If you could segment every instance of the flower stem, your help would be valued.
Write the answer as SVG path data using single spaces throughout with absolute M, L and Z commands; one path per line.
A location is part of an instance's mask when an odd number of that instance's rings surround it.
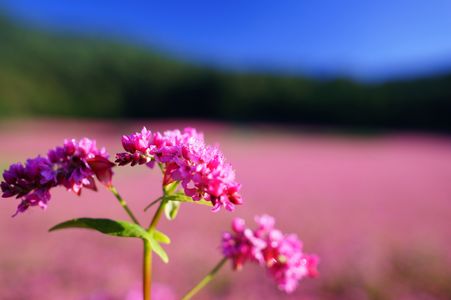
M 169 196 L 174 193 L 179 183 L 177 182 L 173 182 L 173 183 L 163 187 L 163 196 L 154 201 L 151 205 L 158 202 L 159 201 L 161 201 L 159 206 L 148 228 L 148 232 L 150 232 L 154 229 L 155 229 L 160 219 L 165 207 L 167 203 L 167 201 L 164 197 Z
M 143 270 L 143 300 L 151 300 L 152 270 L 152 249 L 148 241 L 144 241 L 144 247 Z M 160 205 L 153 218 L 151 222 L 147 231 L 150 233 L 156 226 L 159 220 L 164 209 L 166 203 L 165 201 L 161 201 Z
M 151 300 L 151 296 L 152 274 L 152 249 L 148 241 L 144 241 L 144 246 L 143 269 L 143 300 Z M 165 201 L 161 201 L 160 205 L 153 218 L 151 222 L 147 231 L 150 233 L 156 226 L 159 220 L 164 209 Z
M 120 195 L 117 190 L 114 186 L 110 186 L 109 189 L 115 196 L 121 205 L 132 220 L 135 224 L 140 225 L 139 222 L 132 212 L 128 206 L 126 202 Z
M 212 280 L 219 270 L 220 270 L 227 260 L 227 257 L 224 257 L 204 278 L 193 288 L 187 293 L 185 295 L 182 299 L 183 300 L 188 300 L 190 299 L 196 294 L 206 285 Z
M 148 241 L 144 241 L 144 245 L 143 266 L 143 300 L 151 300 L 151 293 L 152 275 L 151 271 L 152 267 L 152 250 Z
M 154 229 L 155 229 L 159 221 L 164 210 L 165 204 L 166 206 L 166 201 L 164 200 L 162 200 L 157 210 L 154 215 L 150 224 L 148 228 L 148 232 L 150 232 Z
M 144 241 L 144 247 L 143 270 L 143 300 L 151 300 L 152 270 L 152 249 L 149 242 Z M 165 187 L 163 187 L 163 196 L 156 200 L 161 201 L 159 206 L 153 217 L 149 226 L 147 230 L 150 233 L 155 229 L 159 221 L 164 210 L 165 206 L 167 202 L 164 197 L 172 193 L 176 188 L 178 183 L 174 183 L 169 190 Z M 161 164 L 158 165 L 162 168 Z
M 150 245 L 151 244 L 144 240 L 144 248 L 143 271 L 143 300 L 151 300 L 152 263 L 152 249 Z M 164 210 L 164 208 L 167 202 L 162 198 L 168 193 L 164 188 L 163 191 L 164 196 L 160 197 L 161 199 L 160 205 L 155 213 L 147 230 L 150 234 L 156 227 L 159 221 Z

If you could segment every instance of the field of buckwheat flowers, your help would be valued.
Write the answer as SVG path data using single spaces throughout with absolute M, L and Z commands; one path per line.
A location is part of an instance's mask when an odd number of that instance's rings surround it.
M 164 247 L 170 256 L 170 265 L 154 259 L 154 299 L 178 299 L 204 276 L 222 257 L 220 248 L 222 232 L 229 231 L 233 217 L 245 218 L 251 225 L 255 215 L 270 214 L 275 217 L 277 227 L 285 232 L 296 233 L 303 242 L 306 251 L 319 254 L 319 278 L 302 280 L 296 290 L 288 295 L 281 292 L 263 269 L 251 264 L 244 266 L 241 271 L 233 271 L 229 264 L 195 299 L 451 299 L 451 138 L 442 136 L 403 134 L 364 136 L 301 133 L 268 126 L 240 127 L 214 123 L 192 122 L 112 122 L 40 120 L 36 121 L 13 121 L 0 123 L 0 164 L 3 171 L 11 164 L 39 154 L 45 155 L 48 149 L 61 144 L 65 138 L 93 138 L 112 155 L 122 151 L 121 136 L 139 130 L 144 126 L 153 131 L 192 126 L 203 132 L 208 143 L 219 143 L 228 161 L 232 163 L 239 181 L 244 202 L 232 212 L 224 210 L 214 213 L 206 206 L 184 203 L 177 218 L 173 221 L 161 220 L 159 228 L 171 237 L 172 243 Z M 0 213 L 0 299 L 59 299 L 90 300 L 135 299 L 140 292 L 142 243 L 138 241 L 118 239 L 92 232 L 77 230 L 49 233 L 48 229 L 62 221 L 78 217 L 107 217 L 127 221 L 127 216 L 110 193 L 100 187 L 97 193 L 84 189 L 80 198 L 62 188 L 55 188 L 47 210 L 35 208 L 12 218 L 19 201 L 10 198 L 2 199 Z M 161 178 L 159 173 L 143 167 L 127 168 L 115 167 L 113 182 L 140 220 L 150 219 L 151 213 L 142 210 L 159 195 Z

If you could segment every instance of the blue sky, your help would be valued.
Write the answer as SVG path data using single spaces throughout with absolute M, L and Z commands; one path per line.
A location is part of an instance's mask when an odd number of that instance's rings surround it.
M 341 73 L 365 79 L 393 77 L 431 72 L 451 67 L 451 0 L 414 0 L 406 1 L 394 0 L 352 1 L 348 0 L 268 1 L 243 0 L 239 1 L 97 1 L 75 0 L 58 1 L 42 0 L 2 0 L 0 5 L 9 13 L 34 24 L 59 31 L 79 31 L 124 38 L 161 49 L 173 55 L 206 63 L 242 70 L 255 69 L 267 69 L 289 72 L 315 74 Z

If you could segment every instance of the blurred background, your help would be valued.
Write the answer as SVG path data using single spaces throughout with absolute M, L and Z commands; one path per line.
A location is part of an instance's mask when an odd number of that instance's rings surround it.
M 249 266 L 236 274 L 227 268 L 197 299 L 451 299 L 451 121 L 451 2 L 443 0 L 427 1 L 230 1 L 221 4 L 208 1 L 64 1 L 0 0 L 0 166 L 3 171 L 10 164 L 45 152 L 67 138 L 92 137 L 112 155 L 121 150 L 120 136 L 139 130 L 144 125 L 153 131 L 194 126 L 205 132 L 208 143 L 219 143 L 228 160 L 234 165 L 246 202 L 234 212 L 209 213 L 208 208 L 185 205 L 174 222 L 161 222 L 162 230 L 170 233 L 174 243 L 167 247 L 172 263 L 168 265 L 156 263 L 156 280 L 178 298 L 220 259 L 220 233 L 228 228 L 232 218 L 239 215 L 251 222 L 255 214 L 271 213 L 283 231 L 298 233 L 307 251 L 321 255 L 320 278 L 303 281 L 294 295 L 284 296 L 260 269 Z M 1 201 L 0 220 L 0 299 L 123 299 L 140 281 L 141 243 L 79 231 L 47 234 L 47 229 L 58 222 L 79 216 L 127 218 L 107 191 L 87 192 L 80 198 L 58 189 L 45 213 L 36 208 L 14 219 L 10 218 L 18 202 L 8 198 Z M 159 195 L 159 175 L 144 168 L 116 168 L 115 184 L 137 212 Z M 149 214 L 139 213 L 141 218 L 150 218 Z

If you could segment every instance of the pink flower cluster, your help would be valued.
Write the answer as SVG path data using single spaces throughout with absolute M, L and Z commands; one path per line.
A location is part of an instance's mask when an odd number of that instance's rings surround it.
M 255 217 L 258 227 L 254 230 L 247 228 L 244 220 L 239 218 L 235 218 L 232 223 L 232 232 L 227 232 L 223 234 L 221 247 L 224 256 L 232 260 L 234 270 L 239 270 L 247 262 L 253 262 L 265 267 L 269 272 L 277 283 L 279 288 L 288 293 L 294 291 L 301 279 L 307 276 L 314 277 L 318 275 L 317 266 L 319 260 L 317 256 L 303 253 L 302 248 L 302 242 L 293 234 L 284 234 L 279 230 L 274 227 L 275 222 L 273 218 L 267 215 Z
M 226 162 L 222 153 L 217 147 L 206 145 L 202 135 L 192 128 L 186 128 L 182 131 L 177 130 L 153 133 L 144 128 L 139 132 L 122 137 L 122 144 L 126 152 L 116 154 L 116 162 L 120 165 L 126 165 L 147 164 L 150 168 L 156 163 L 163 165 L 164 174 L 163 185 L 167 185 L 175 181 L 180 182 L 186 195 L 191 197 L 195 200 L 205 199 L 213 204 L 213 211 L 217 211 L 222 207 L 232 211 L 236 205 L 242 203 L 242 198 L 239 192 L 240 184 L 235 181 L 235 173 L 231 165 Z
M 49 151 L 47 157 L 37 157 L 26 161 L 25 165 L 18 163 L 11 165 L 9 169 L 5 170 L 3 174 L 4 181 L 1 182 L 2 197 L 5 198 L 15 196 L 22 199 L 15 214 L 26 211 L 31 206 L 39 206 L 45 209 L 50 198 L 50 189 L 60 185 L 79 195 L 83 187 L 94 190 L 96 190 L 96 185 L 94 179 L 94 174 L 100 182 L 108 186 L 111 184 L 112 172 L 113 163 L 108 160 L 108 155 L 104 148 L 98 150 L 95 141 L 85 138 L 77 142 L 75 139 L 64 141 L 64 145 Z

